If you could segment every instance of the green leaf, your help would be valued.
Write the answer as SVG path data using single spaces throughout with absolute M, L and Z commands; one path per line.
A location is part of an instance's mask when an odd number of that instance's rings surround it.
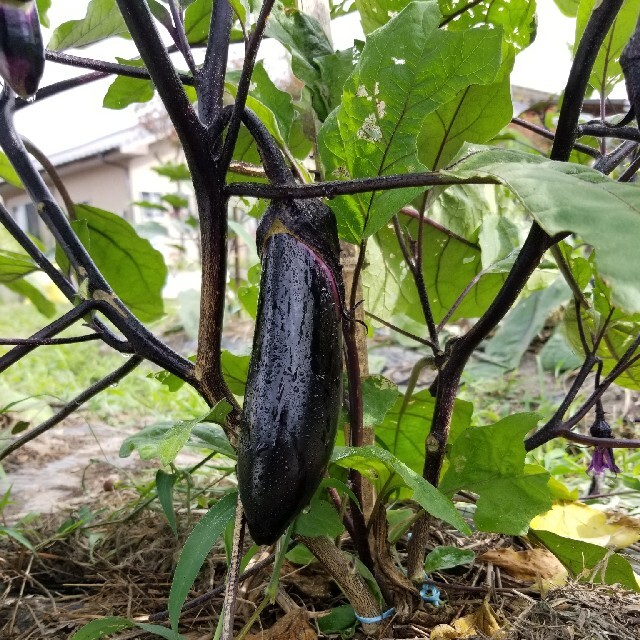
M 159 22 L 166 28 L 170 31 L 173 27 L 173 21 L 168 9 L 160 2 L 157 0 L 147 0 L 150 10 L 155 19 Z
M 507 187 L 550 236 L 569 231 L 575 233 L 596 249 L 596 263 L 598 272 L 611 286 L 613 303 L 629 312 L 640 312 L 640 282 L 636 276 L 640 271 L 640 253 L 637 249 L 637 239 L 640 235 L 640 188 L 634 184 L 618 183 L 587 167 L 571 163 L 553 162 L 524 152 L 486 150 L 473 150 L 456 166 L 455 175 L 486 175 L 494 177 Z
M 294 564 L 302 565 L 306 565 L 316 561 L 315 557 L 308 549 L 308 548 L 301 544 L 298 544 L 285 555 L 286 559 L 290 562 Z
M 324 635 L 340 633 L 354 628 L 357 622 L 354 610 L 351 605 L 342 605 L 331 609 L 329 614 L 321 617 L 317 618 L 318 628 Z
M 313 17 L 293 8 L 285 8 L 278 2 L 271 13 L 267 26 L 266 35 L 279 41 L 291 54 L 293 73 L 307 86 L 311 93 L 313 106 L 321 121 L 325 119 L 329 111 L 329 105 L 327 100 L 329 89 L 322 74 L 321 59 L 334 53 L 331 45 L 318 21 Z
M 402 416 L 403 397 L 398 397 L 393 408 L 388 412 L 383 422 L 376 427 L 376 436 L 382 441 L 389 451 L 406 464 L 416 473 L 422 474 L 425 455 L 425 442 L 430 432 L 435 400 L 427 389 L 412 395 Z M 466 401 L 457 399 L 454 406 L 449 442 L 453 442 L 465 430 L 469 427 L 474 405 Z
M 28 539 L 18 530 L 13 527 L 0 526 L 0 536 L 5 535 L 11 537 L 25 547 L 31 551 L 35 552 L 34 548 Z
M 160 468 L 156 473 L 156 487 L 158 498 L 166 517 L 172 532 L 177 536 L 177 525 L 173 501 L 173 488 L 178 476 L 174 474 L 168 474 Z
M 167 162 L 160 166 L 152 167 L 152 170 L 159 175 L 166 177 L 172 182 L 191 181 L 191 175 L 187 166 L 185 163 L 173 163 Z
M 295 520 L 294 527 L 294 533 L 304 536 L 310 537 L 327 536 L 335 538 L 341 535 L 344 531 L 344 526 L 339 515 L 333 505 L 328 502 L 320 493 L 326 493 L 322 489 L 315 494 L 310 503 Z
M 395 403 L 398 396 L 398 392 L 397 385 L 381 375 L 371 375 L 363 377 L 361 387 L 362 391 L 364 420 L 364 426 L 375 426 L 380 424 L 384 419 L 387 413 Z
M 270 110 L 277 125 L 278 130 L 285 142 L 289 139 L 291 126 L 294 119 L 294 113 L 293 102 L 290 94 L 285 91 L 280 90 L 273 82 L 265 70 L 263 61 L 259 61 L 254 68 L 251 78 L 251 93 L 250 95 Z M 266 120 L 262 121 L 266 124 Z
M 241 23 L 245 26 L 245 30 L 249 26 L 247 21 L 250 16 L 250 11 L 249 0 L 229 0 L 230 4 Z
M 169 432 L 177 425 L 169 422 L 146 426 L 140 431 L 125 439 L 120 447 L 119 456 L 124 458 L 129 456 L 136 449 L 142 461 L 160 457 L 160 446 Z M 209 423 L 201 423 L 191 428 L 187 444 L 201 448 L 208 448 L 231 458 L 235 458 L 235 452 L 225 435 L 223 430 L 220 426 Z
M 116 293 L 128 308 L 143 322 L 149 322 L 160 318 L 164 313 L 162 290 L 166 281 L 167 269 L 162 254 L 151 246 L 149 241 L 140 237 L 128 222 L 116 214 L 83 204 L 75 204 L 76 217 L 80 220 L 85 220 L 88 228 L 90 245 L 87 249 L 97 266 Z
M 435 547 L 436 548 L 428 554 L 425 560 L 425 572 L 428 574 L 436 571 L 440 571 L 458 566 L 472 563 L 476 557 L 474 551 L 448 546 Z
M 331 462 L 343 467 L 356 469 L 372 481 L 384 482 L 384 478 L 391 473 L 396 473 L 413 493 L 412 498 L 427 512 L 440 519 L 451 524 L 464 533 L 469 534 L 470 529 L 453 505 L 441 492 L 389 452 L 379 447 L 370 446 L 356 448 L 344 447 L 336 447 L 331 458 Z
M 91 0 L 87 7 L 85 17 L 80 20 L 72 20 L 64 23 L 55 29 L 47 47 L 52 50 L 59 51 L 71 48 L 80 48 L 106 39 L 115 36 L 128 36 L 127 28 L 115 0 Z
M 187 8 L 185 12 L 184 22 L 184 26 L 189 44 L 198 44 L 207 42 L 213 5 L 213 0 L 194 0 Z
M 467 429 L 453 442 L 449 455 L 449 466 L 439 486 L 444 494 L 451 495 L 464 487 L 480 495 L 474 519 L 478 529 L 511 535 L 521 535 L 527 532 L 529 523 L 534 516 L 551 508 L 550 492 L 547 486 L 550 475 L 546 472 L 525 469 L 524 436 L 538 424 L 539 416 L 531 412 L 512 415 L 492 425 Z
M 155 634 L 168 640 L 185 640 L 182 635 L 172 630 L 159 625 L 143 623 L 137 623 L 122 617 L 107 617 L 105 618 L 93 620 L 82 627 L 71 636 L 70 640 L 96 640 L 120 631 L 126 629 L 137 627 L 149 633 Z
M 468 370 L 470 376 L 494 377 L 517 368 L 533 340 L 539 335 L 550 315 L 571 298 L 571 291 L 563 279 L 559 278 L 552 285 L 532 293 L 527 297 L 519 301 L 500 324 L 494 335 L 484 343 L 483 357 L 477 362 L 472 363 Z
M 479 277 L 449 320 L 480 317 L 492 302 L 507 275 L 500 269 L 483 271 L 481 250 L 475 245 L 449 234 L 434 226 L 423 225 L 423 273 L 433 315 L 436 322 L 440 322 L 474 278 Z M 394 229 L 387 227 L 378 232 L 368 244 L 368 264 L 363 273 L 363 286 L 367 308 L 372 313 L 383 318 L 393 318 L 393 323 L 410 331 L 424 326 L 424 317 L 414 279 L 404 259 Z M 404 216 L 401 225 L 415 241 L 418 231 L 417 222 L 413 220 L 406 224 Z
M 598 584 L 618 584 L 627 589 L 638 592 L 640 587 L 628 560 L 617 553 L 612 553 L 609 549 L 594 544 L 562 537 L 552 532 L 536 530 L 535 535 L 560 561 L 576 579 L 582 582 L 590 582 Z
M 623 80 L 623 76 L 619 61 L 620 54 L 634 31 L 640 11 L 640 4 L 635 0 L 625 0 L 603 42 L 591 71 L 589 82 L 590 86 L 606 97 L 616 85 Z M 581 0 L 577 15 L 574 54 L 577 49 L 587 23 L 594 9 L 599 6 L 599 0 Z
M 355 0 L 355 5 L 360 15 L 362 27 L 365 35 L 384 25 L 396 14 L 406 7 L 411 0 Z
M 123 109 L 134 103 L 142 103 L 150 101 L 154 95 L 155 89 L 152 81 L 124 76 L 117 76 L 115 80 L 111 83 L 103 100 L 103 107 L 116 110 Z M 127 59 L 117 57 L 117 61 L 122 64 L 143 68 L 144 64 L 140 58 Z
M 181 609 L 198 574 L 207 556 L 223 532 L 228 523 L 233 520 L 237 501 L 237 493 L 230 493 L 214 505 L 193 529 L 183 548 L 178 561 L 171 586 L 168 605 L 170 616 L 171 626 L 174 630 L 178 629 L 180 614 Z
M 345 84 L 341 106 L 328 117 L 320 131 L 318 143 L 321 157 L 328 179 L 342 179 L 420 171 L 426 168 L 419 162 L 416 140 L 426 116 L 454 99 L 457 94 L 470 84 L 485 84 L 493 81 L 500 66 L 502 37 L 499 29 L 477 28 L 462 32 L 448 32 L 437 29 L 441 16 L 434 2 L 414 2 L 369 37 L 354 71 Z M 336 214 L 340 236 L 354 244 L 381 229 L 397 211 L 422 190 L 413 188 L 377 192 L 336 198 L 329 203 Z
M 490 140 L 502 130 L 510 121 L 513 115 L 509 75 L 505 74 L 503 80 L 487 85 L 472 85 L 464 89 L 451 101 L 443 105 L 425 118 L 418 139 L 418 155 L 421 163 L 433 170 L 446 166 L 453 158 L 465 142 L 484 143 Z
M 12 251 L 3 249 L 0 249 L 0 283 L 4 284 L 12 282 L 21 278 L 28 274 L 38 270 L 38 268 L 27 254 Z
M 575 18 L 577 16 L 578 10 L 580 4 L 580 0 L 554 0 L 556 5 L 563 15 L 571 18 Z
M 56 312 L 56 305 L 52 302 L 36 287 L 25 279 L 20 279 L 9 283 L 4 283 L 6 287 L 21 296 L 29 300 L 41 314 L 48 318 L 55 316 Z
M 18 175 L 6 156 L 7 155 L 0 151 L 0 178 L 13 186 L 20 188 L 24 188 Z
M 250 356 L 245 356 L 237 355 L 223 349 L 221 356 L 221 362 L 223 375 L 228 386 L 232 393 L 237 396 L 244 396 L 247 377 L 249 368 Z
M 518 50 L 526 48 L 534 40 L 536 33 L 536 0 L 492 0 L 488 2 L 473 3 L 468 0 L 439 0 L 439 6 L 444 16 L 450 16 L 463 7 L 468 8 L 455 19 L 447 23 L 447 29 L 458 31 L 476 27 L 480 25 L 491 25 L 502 29 L 505 42 Z
M 178 454 L 187 442 L 194 428 L 198 425 L 203 422 L 223 423 L 226 417 L 232 409 L 230 404 L 225 400 L 220 400 L 213 408 L 210 413 L 205 416 L 191 420 L 178 422 L 165 434 L 158 446 L 158 454 L 162 463 L 166 465 L 174 461 Z
M 593 348 L 594 336 L 598 335 L 607 319 L 608 323 L 603 339 L 599 343 L 596 355 L 601 359 L 603 367 L 601 373 L 605 376 L 609 374 L 640 332 L 640 314 L 627 314 L 611 305 L 611 290 L 597 274 L 591 274 L 593 284 L 585 294 L 593 303 L 590 309 L 581 309 L 582 324 L 587 344 Z M 582 361 L 584 352 L 577 322 L 575 306 L 569 305 L 564 313 L 564 328 L 571 345 Z M 635 390 L 640 389 L 640 363 L 635 363 L 624 371 L 616 380 L 616 385 Z
M 103 637 L 134 626 L 134 622 L 122 617 L 108 617 L 94 620 L 93 620 L 82 627 L 71 636 L 70 640 L 96 640 Z
M 50 26 L 50 22 L 48 16 L 48 12 L 50 8 L 52 0 L 36 0 L 36 5 L 41 25 L 47 28 L 51 27 Z

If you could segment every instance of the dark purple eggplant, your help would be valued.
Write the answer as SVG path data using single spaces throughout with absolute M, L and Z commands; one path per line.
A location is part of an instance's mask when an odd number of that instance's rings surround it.
M 44 69 L 45 55 L 38 14 L 35 2 L 30 0 L 25 2 L 2 0 L 0 4 L 0 74 L 9 86 L 22 98 L 27 98 L 33 95 L 37 91 Z
M 249 370 L 238 447 L 238 478 L 240 495 L 251 535 L 257 544 L 273 544 L 307 504 L 318 487 L 330 458 L 341 409 L 342 345 L 341 331 L 343 287 L 339 262 L 339 247 L 335 220 L 330 209 L 318 200 L 272 202 L 258 227 L 257 241 L 262 263 L 261 282 L 253 350 Z

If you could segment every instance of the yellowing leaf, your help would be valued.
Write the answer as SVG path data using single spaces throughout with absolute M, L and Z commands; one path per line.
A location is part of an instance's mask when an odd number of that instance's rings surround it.
M 551 510 L 534 518 L 530 525 L 530 529 L 549 531 L 563 537 L 587 542 L 605 547 L 624 548 L 640 540 L 640 519 L 620 514 L 601 511 L 587 505 L 578 502 L 554 505 Z

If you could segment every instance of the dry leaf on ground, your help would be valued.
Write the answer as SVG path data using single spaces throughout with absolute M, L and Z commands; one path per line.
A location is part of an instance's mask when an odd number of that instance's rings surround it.
M 288 613 L 277 621 L 272 627 L 261 632 L 246 636 L 246 640 L 317 640 L 318 636 L 316 632 L 309 623 L 306 612 L 302 609 L 298 609 Z
M 545 580 L 563 578 L 567 577 L 567 570 L 551 552 L 543 548 L 539 548 L 523 551 L 517 551 L 511 547 L 486 552 L 478 558 L 483 561 L 492 563 L 513 578 L 519 581 L 527 583 L 537 583 L 540 579 Z
M 444 624 L 438 625 L 432 629 L 430 636 L 430 640 L 456 640 L 460 639 L 471 638 L 480 634 L 496 640 L 504 637 L 505 632 L 499 625 L 486 599 L 479 608 L 474 612 L 454 621 L 450 625 Z

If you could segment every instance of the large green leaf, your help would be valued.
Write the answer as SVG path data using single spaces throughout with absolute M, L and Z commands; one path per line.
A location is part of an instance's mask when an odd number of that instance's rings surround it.
M 449 456 L 449 466 L 442 480 L 440 487 L 445 494 L 452 495 L 463 487 L 480 495 L 474 519 L 478 529 L 513 535 L 521 535 L 527 532 L 530 521 L 536 515 L 550 509 L 552 504 L 548 487 L 549 474 L 536 469 L 532 472 L 525 468 L 524 436 L 538 424 L 539 416 L 530 412 L 512 415 L 492 425 L 467 429 L 453 442 Z
M 124 76 L 119 76 L 111 83 L 103 100 L 103 107 L 117 110 L 122 109 L 134 103 L 141 103 L 150 101 L 154 95 L 155 89 L 152 81 Z M 127 59 L 116 57 L 119 63 L 142 68 L 144 64 L 140 58 Z
M 502 80 L 488 85 L 472 85 L 464 89 L 451 101 L 443 105 L 426 117 L 418 138 L 418 152 L 420 161 L 431 169 L 437 169 L 446 165 L 456 154 L 465 142 L 484 143 L 490 140 L 502 130 L 510 121 L 513 115 L 509 77 L 506 73 Z
M 65 22 L 55 29 L 47 48 L 59 51 L 71 48 L 79 48 L 115 36 L 128 36 L 128 31 L 115 0 L 91 0 L 87 7 L 86 13 L 83 19 Z
M 382 487 L 390 474 L 396 474 L 412 492 L 412 497 L 425 511 L 442 520 L 451 524 L 464 533 L 469 533 L 470 529 L 453 505 L 441 492 L 388 451 L 376 446 L 354 447 L 336 447 L 332 455 L 331 462 L 343 467 L 356 469 L 371 481 Z
M 168 606 L 172 628 L 177 631 L 178 627 L 181 609 L 196 578 L 207 556 L 216 543 L 226 527 L 233 519 L 237 501 L 237 493 L 230 493 L 216 503 L 198 523 L 194 528 L 182 549 L 174 575 L 170 591 Z
M 550 235 L 571 231 L 596 249 L 596 263 L 598 272 L 612 288 L 612 303 L 630 312 L 640 312 L 640 254 L 637 240 L 640 236 L 640 187 L 634 184 L 618 183 L 589 168 L 581 165 L 549 161 L 538 156 L 512 151 L 482 150 L 471 153 L 456 166 L 455 174 L 461 176 L 481 175 L 492 176 L 507 187 Z
M 463 241 L 433 226 L 425 224 L 423 228 L 423 273 L 432 311 L 436 322 L 440 321 L 465 289 L 478 274 L 482 273 L 453 315 L 452 320 L 479 317 L 486 310 L 504 281 L 507 265 L 504 269 L 498 263 L 494 269 L 483 269 L 480 248 Z M 393 318 L 393 323 L 410 330 L 412 323 L 423 324 L 424 318 L 415 283 L 401 252 L 394 230 L 388 227 L 379 231 L 367 245 L 368 266 L 363 272 L 363 286 L 368 310 L 384 318 Z M 410 232 L 417 233 L 417 225 L 413 221 L 407 225 Z
M 77 219 L 86 221 L 89 234 L 90 245 L 88 251 L 102 273 L 115 292 L 133 313 L 143 322 L 155 320 L 162 316 L 164 312 L 162 293 L 167 274 L 167 269 L 162 254 L 151 246 L 149 241 L 139 236 L 128 222 L 116 214 L 83 204 L 75 204 L 75 211 Z
M 634 31 L 640 11 L 640 3 L 636 0 L 625 0 L 601 46 L 591 72 L 589 82 L 592 88 L 607 96 L 616 84 L 623 80 L 622 70 L 619 61 L 620 54 Z M 574 54 L 577 49 L 587 23 L 594 9 L 599 6 L 601 0 L 581 0 L 577 15 Z
M 398 398 L 394 406 L 387 414 L 383 422 L 376 427 L 376 436 L 385 446 L 392 453 L 415 472 L 422 474 L 425 456 L 425 443 L 430 432 L 435 400 L 427 390 L 423 390 L 412 395 L 403 413 L 402 408 L 404 401 L 403 397 Z M 473 404 L 462 400 L 455 400 L 449 442 L 453 442 L 469 427 L 473 409 Z
M 602 583 L 611 585 L 618 584 L 627 589 L 638 592 L 640 588 L 632 567 L 626 558 L 603 547 L 583 541 L 566 538 L 551 532 L 536 530 L 535 535 L 565 566 L 574 577 L 581 581 L 586 582 Z
M 294 529 L 294 533 L 308 537 L 328 536 L 334 538 L 340 536 L 344 531 L 344 526 L 338 513 L 335 508 L 321 493 L 325 493 L 323 488 L 315 494 L 310 503 L 295 520 Z
M 471 84 L 484 84 L 493 81 L 500 66 L 502 40 L 500 30 L 480 28 L 459 32 L 445 32 L 437 29 L 441 17 L 436 2 L 416 2 L 408 6 L 383 27 L 370 35 L 354 71 L 345 84 L 341 106 L 329 115 L 319 133 L 319 151 L 328 178 L 340 179 L 418 171 L 426 168 L 419 162 L 416 141 L 425 117 L 439 107 L 453 100 L 460 91 Z M 381 229 L 395 212 L 416 195 L 421 189 L 402 189 L 339 197 L 330 203 L 336 214 L 340 236 L 351 242 L 357 242 Z

